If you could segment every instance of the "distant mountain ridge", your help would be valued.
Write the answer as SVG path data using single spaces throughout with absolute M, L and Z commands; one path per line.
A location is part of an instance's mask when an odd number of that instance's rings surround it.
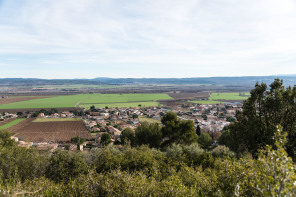
M 195 84 L 228 85 L 253 85 L 257 82 L 261 83 L 262 82 L 269 84 L 276 78 L 283 79 L 285 85 L 289 85 L 294 86 L 296 83 L 296 75 L 275 75 L 273 76 L 253 76 L 231 77 L 207 77 L 185 78 L 116 78 L 100 77 L 92 79 L 49 79 L 27 78 L 0 78 L 0 85 L 2 86 L 6 85 L 11 86 L 21 85 L 26 86 L 51 85 L 78 84 L 103 85 L 158 85 L 168 84 L 177 85 Z

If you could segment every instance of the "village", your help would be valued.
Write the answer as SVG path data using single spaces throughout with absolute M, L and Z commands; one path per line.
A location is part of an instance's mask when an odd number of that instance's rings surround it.
M 186 105 L 182 104 L 169 108 L 165 106 L 157 107 L 145 107 L 123 108 L 114 108 L 110 107 L 100 108 L 93 106 L 88 110 L 80 111 L 68 111 L 58 112 L 53 109 L 49 111 L 44 110 L 28 113 L 3 113 L 0 117 L 1 122 L 22 117 L 28 119 L 36 118 L 39 119 L 53 120 L 53 122 L 58 119 L 62 119 L 72 121 L 72 119 L 78 120 L 76 119 L 82 120 L 90 137 L 80 144 L 78 150 L 88 150 L 94 147 L 100 147 L 102 135 L 105 133 L 109 133 L 111 138 L 111 143 L 116 144 L 120 144 L 120 138 L 122 131 L 128 128 L 132 129 L 134 131 L 142 122 L 146 121 L 150 123 L 156 123 L 161 124 L 161 117 L 169 111 L 172 111 L 177 114 L 178 118 L 186 120 L 192 120 L 195 126 L 196 132 L 205 132 L 210 134 L 214 141 L 216 143 L 224 127 L 235 121 L 235 112 L 242 109 L 242 103 L 226 103 L 224 104 L 194 104 Z M 77 145 L 70 139 L 63 142 L 60 141 L 44 140 L 28 141 L 27 139 L 15 136 L 11 137 L 18 142 L 18 146 L 27 147 L 35 146 L 40 150 L 48 150 L 53 151 L 58 148 L 72 150 L 77 150 Z

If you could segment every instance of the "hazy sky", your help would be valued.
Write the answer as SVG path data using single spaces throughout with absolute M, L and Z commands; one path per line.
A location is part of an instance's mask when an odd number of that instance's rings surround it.
M 296 0 L 127 0 L 0 0 L 0 78 L 11 77 L 62 78 L 126 77 L 197 77 L 220 76 L 269 75 L 278 74 L 296 74 Z

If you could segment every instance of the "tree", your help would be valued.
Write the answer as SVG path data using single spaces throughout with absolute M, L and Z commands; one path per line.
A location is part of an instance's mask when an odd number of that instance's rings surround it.
M 269 145 L 274 145 L 274 136 L 277 125 L 282 125 L 283 131 L 288 133 L 288 142 L 286 146 L 288 154 L 292 156 L 295 150 L 296 144 L 296 106 L 295 102 L 296 94 L 296 87 L 292 88 L 290 86 L 286 88 L 283 85 L 283 81 L 279 79 L 275 79 L 273 83 L 272 82 L 268 91 L 266 83 L 256 83 L 255 88 L 250 92 L 251 96 L 244 102 L 242 112 L 238 111 L 236 115 L 237 121 L 229 127 L 229 144 L 226 145 L 236 152 L 241 152 L 245 150 L 250 151 L 254 156 L 257 152 L 257 150 Z
M 103 133 L 101 137 L 101 144 L 104 146 L 106 146 L 111 143 L 111 135 L 108 133 Z
M 138 115 L 136 114 L 132 114 L 132 118 L 134 119 L 138 118 Z
M 154 123 L 150 124 L 146 121 L 136 128 L 135 133 L 135 140 L 137 145 L 141 145 L 146 144 L 144 145 L 149 145 L 150 148 L 159 148 L 162 140 L 162 135 L 161 128 L 158 123 Z
M 70 180 L 72 178 L 74 178 L 82 174 L 86 174 L 88 170 L 85 162 L 80 154 L 75 153 L 71 153 L 68 151 L 55 151 L 52 155 L 49 161 L 49 165 L 47 166 L 46 173 L 46 177 L 57 182 L 63 181 L 66 182 Z
M 92 105 L 91 107 L 90 105 L 90 110 L 93 111 L 96 109 L 94 105 Z
M 121 144 L 123 145 L 127 143 L 128 141 L 132 147 L 133 146 L 135 145 L 135 133 L 131 128 L 127 128 L 123 130 L 120 136 Z
M 233 117 L 229 116 L 227 118 L 226 116 L 226 121 L 231 122 L 235 122 L 237 120 Z
M 196 129 L 196 133 L 199 137 L 201 134 L 201 129 L 199 125 L 197 125 Z
M 77 150 L 80 150 L 80 145 L 84 143 L 85 141 L 85 139 L 77 136 L 78 137 L 71 138 L 71 142 L 77 144 Z
M 265 149 L 261 150 L 259 156 L 258 161 L 260 166 L 261 166 L 259 175 L 257 180 L 255 180 L 255 184 L 257 184 L 257 187 L 260 188 L 262 193 L 266 196 L 293 196 L 296 192 L 296 186 L 295 188 L 296 180 L 295 165 L 292 160 L 288 155 L 284 147 L 287 141 L 286 139 L 287 133 L 283 132 L 281 126 L 278 126 L 274 137 L 276 150 L 273 150 L 271 145 L 266 146 Z
M 213 141 L 212 137 L 207 133 L 201 133 L 201 134 L 198 139 L 198 143 L 200 144 L 203 149 L 207 149 L 212 145 Z
M 163 116 L 161 121 L 163 125 L 162 129 L 162 133 L 164 140 L 162 147 L 163 146 L 171 145 L 171 144 L 175 143 L 180 144 L 178 143 L 190 144 L 197 141 L 198 136 L 195 132 L 194 125 L 193 121 L 189 120 L 182 120 L 176 117 L 178 115 L 172 112 L 169 112 Z
M 5 130 L 0 130 L 0 146 L 6 147 L 10 147 L 15 145 L 16 144 L 14 140 L 10 138 L 12 135 L 13 134 Z

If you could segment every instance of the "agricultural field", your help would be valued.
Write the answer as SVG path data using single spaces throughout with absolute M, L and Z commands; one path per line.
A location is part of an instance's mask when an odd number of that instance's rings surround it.
M 39 108 L 55 108 L 78 107 L 83 107 L 88 108 L 93 105 L 97 107 L 103 107 L 107 106 L 114 107 L 135 107 L 140 104 L 143 106 L 156 106 L 159 104 L 156 100 L 162 100 L 171 99 L 171 97 L 166 94 L 77 94 L 79 95 L 57 96 L 47 98 L 28 100 L 17 102 L 4 104 L 0 104 L 0 109 L 16 109 Z
M 192 103 L 205 104 L 218 104 L 226 102 L 237 101 L 241 101 L 247 99 L 250 94 L 251 93 L 244 93 L 246 92 L 241 93 L 237 92 L 234 92 L 230 93 L 212 93 L 208 99 L 209 100 L 198 100 L 188 101 Z
M 74 121 L 79 121 L 82 119 L 78 118 L 37 118 L 33 121 L 31 122 L 59 122 Z
M 151 124 L 152 123 L 161 123 L 161 122 L 157 120 L 152 118 L 148 118 L 147 116 L 140 116 L 138 117 L 140 122 L 145 122 L 145 121 Z
M 8 122 L 8 123 L 1 126 L 0 125 L 0 129 L 7 129 L 23 121 L 24 120 L 26 119 L 22 118 L 17 118 L 19 119 L 15 119 L 13 120 Z
M 13 103 L 18 102 L 37 99 L 47 98 L 48 97 L 36 96 L 13 96 L 15 97 L 1 98 L 0 101 L 0 105 L 3 104 Z
M 205 99 L 209 97 L 210 95 L 210 93 L 206 92 L 189 93 L 185 93 L 182 92 L 178 93 L 169 93 L 168 95 L 173 98 L 176 99 Z
M 122 86 L 116 85 L 103 85 L 81 84 L 70 84 L 68 85 L 49 85 L 37 86 L 33 86 L 33 88 L 40 88 L 57 89 L 79 89 L 94 88 L 98 89 L 111 88 L 118 88 L 129 87 L 133 87 L 130 85 L 131 86 L 123 85 Z
M 2 121 L 0 121 L 0 126 L 4 125 L 14 120 L 15 119 L 9 118 L 11 119 L 6 119 Z
M 14 136 L 18 137 L 23 140 L 27 141 L 38 142 L 70 142 L 71 138 L 79 136 L 80 137 L 86 138 L 90 138 L 92 137 L 85 126 L 82 120 L 70 121 L 59 121 L 39 122 L 35 122 L 31 120 L 29 123 L 22 127 L 14 131 Z
M 212 93 L 210 97 L 209 96 L 209 100 L 244 100 L 248 98 L 249 95 L 250 97 L 250 93 L 242 93 L 236 92 L 234 93 Z
M 80 108 L 84 108 L 88 109 L 93 105 L 98 108 L 111 107 L 127 108 L 130 107 L 138 107 L 140 104 L 143 107 L 155 106 L 159 106 L 160 104 L 157 102 L 127 102 L 123 103 L 100 103 L 84 104 L 80 104 L 79 106 Z

